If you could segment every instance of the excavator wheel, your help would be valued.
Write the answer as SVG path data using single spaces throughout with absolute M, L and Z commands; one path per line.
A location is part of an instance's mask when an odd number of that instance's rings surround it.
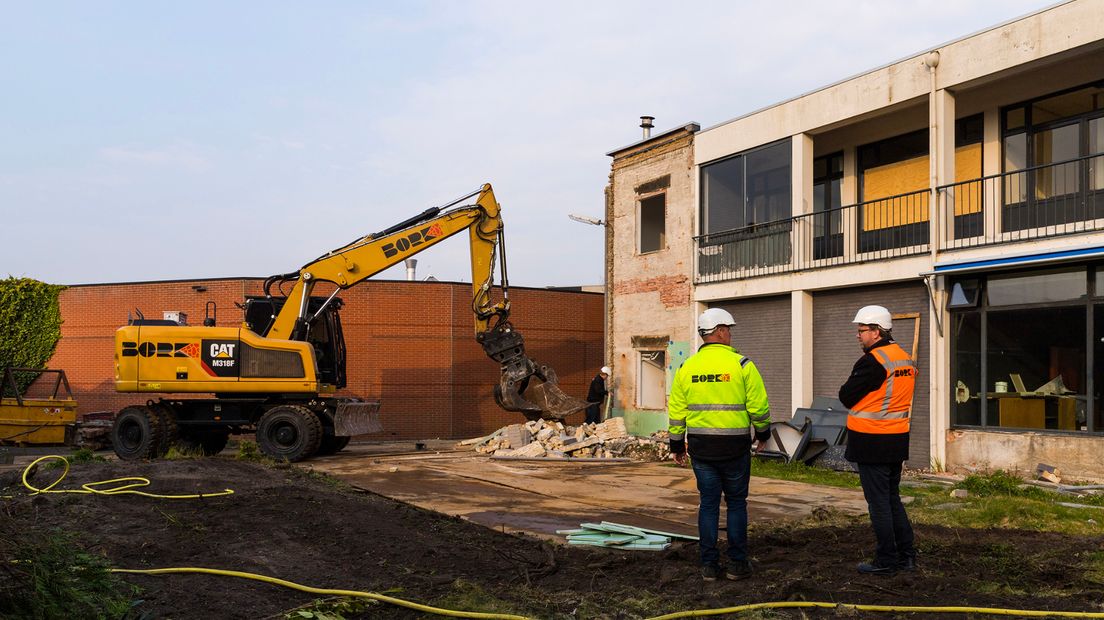
M 162 428 L 160 415 L 147 406 L 128 406 L 117 413 L 111 432 L 111 439 L 114 451 L 121 460 L 135 460 L 156 458 L 159 454 L 161 444 Z
M 229 431 L 222 429 L 206 429 L 202 430 L 182 431 L 176 445 L 182 450 L 190 452 L 200 452 L 207 457 L 219 454 L 227 445 L 229 438 Z
M 320 456 L 331 455 L 339 452 L 347 446 L 351 438 L 347 436 L 336 436 L 325 434 L 322 439 L 316 454 Z
M 147 407 L 158 416 L 160 427 L 161 425 L 161 437 L 158 445 L 157 454 L 158 457 L 166 455 L 171 447 L 176 443 L 178 435 L 178 429 L 175 413 L 170 406 L 163 403 L 151 403 Z
M 318 451 L 323 435 L 322 425 L 317 415 L 305 407 L 294 405 L 280 405 L 268 410 L 261 418 L 257 426 L 256 439 L 260 451 L 270 458 L 292 462 L 296 462 L 306 459 Z

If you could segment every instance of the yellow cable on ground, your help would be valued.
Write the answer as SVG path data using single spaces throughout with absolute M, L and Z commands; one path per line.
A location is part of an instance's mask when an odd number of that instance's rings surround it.
M 153 575 L 180 573 L 200 573 L 245 578 L 282 586 L 314 594 L 367 598 L 420 611 L 446 616 L 495 620 L 531 620 L 524 616 L 476 612 L 470 612 L 441 609 L 375 593 L 358 591 L 315 588 L 276 578 L 252 573 L 238 571 L 191 567 L 176 567 L 144 570 L 136 569 L 110 569 L 114 573 L 148 574 Z
M 29 464 L 23 473 L 22 480 L 25 487 L 32 491 L 32 494 L 49 493 L 69 493 L 107 495 L 134 494 L 149 497 L 168 499 L 195 499 L 228 495 L 233 494 L 234 490 L 228 489 L 219 492 L 182 495 L 170 495 L 154 494 L 134 489 L 151 485 L 150 479 L 139 477 L 128 477 L 83 484 L 80 489 L 50 490 L 55 486 L 68 474 L 70 465 L 68 460 L 61 456 L 55 455 L 48 455 L 39 458 Z M 64 469 L 58 479 L 43 488 L 38 488 L 29 483 L 28 476 L 36 464 L 47 459 L 60 459 L 64 465 Z M 120 482 L 120 486 L 103 489 L 98 487 Z
M 956 606 L 918 606 L 876 605 L 797 601 L 780 601 L 744 605 L 726 608 L 683 611 L 652 617 L 645 620 L 672 620 L 680 618 L 699 617 L 739 613 L 762 609 L 803 608 L 819 608 L 877 612 L 936 613 L 964 613 L 1032 617 L 1104 618 L 1104 612 L 1048 611 Z M 265 582 L 315 594 L 367 598 L 433 614 L 465 618 L 478 618 L 494 620 L 531 620 L 525 616 L 446 610 L 369 592 L 315 588 L 280 579 L 257 574 L 238 571 L 190 567 L 176 567 L 156 569 L 110 569 L 114 573 L 123 573 L 156 575 L 182 573 L 198 573 L 237 577 Z
M 1104 618 L 1104 612 L 1041 611 L 982 607 L 948 606 L 919 606 L 873 605 L 838 603 L 795 601 L 785 601 L 750 604 L 726 608 L 677 612 L 649 618 L 646 620 L 672 620 L 680 618 L 699 617 L 728 614 L 732 614 L 761 609 L 796 608 L 837 608 L 850 610 L 879 612 L 936 613 L 966 613 L 996 615 L 1038 617 Z

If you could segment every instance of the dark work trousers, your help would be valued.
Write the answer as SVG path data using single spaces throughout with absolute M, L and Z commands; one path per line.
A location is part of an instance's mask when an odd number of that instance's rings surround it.
M 690 459 L 700 495 L 700 502 L 698 519 L 700 558 L 702 565 L 717 564 L 719 559 L 717 545 L 719 534 L 719 513 L 721 497 L 723 493 L 727 508 L 726 524 L 728 543 L 728 557 L 735 563 L 746 562 L 748 553 L 747 536 L 748 519 L 747 501 L 750 473 L 750 452 L 746 452 L 730 460 L 714 463 Z
M 899 490 L 902 468 L 902 463 L 858 463 L 859 476 L 877 543 L 874 564 L 880 567 L 895 567 L 907 558 L 915 556 L 913 529 L 900 498 Z
M 594 423 L 596 424 L 601 422 L 600 417 L 600 404 L 590 404 L 585 411 L 585 419 L 584 423 Z

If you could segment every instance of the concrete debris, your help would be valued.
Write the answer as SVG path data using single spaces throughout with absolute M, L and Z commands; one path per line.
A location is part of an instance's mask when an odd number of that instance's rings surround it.
M 508 447 L 515 450 L 526 446 L 532 442 L 532 434 L 529 428 L 521 424 L 517 424 L 505 428 L 503 434 L 508 442 Z
M 1060 469 L 1056 467 L 1042 463 L 1038 463 L 1036 472 L 1039 478 L 1056 484 L 1060 484 L 1062 479 Z
M 538 420 L 508 426 L 478 440 L 465 440 L 457 445 L 474 445 L 476 452 L 501 457 L 517 457 L 563 459 L 621 459 L 628 458 L 639 461 L 664 461 L 670 459 L 667 431 L 660 431 L 649 437 L 633 437 L 628 434 L 623 418 L 617 417 L 598 424 L 583 424 L 576 427 L 566 426 L 559 421 Z
M 966 498 L 969 494 L 967 489 L 953 489 L 950 494 L 952 497 L 959 498 Z

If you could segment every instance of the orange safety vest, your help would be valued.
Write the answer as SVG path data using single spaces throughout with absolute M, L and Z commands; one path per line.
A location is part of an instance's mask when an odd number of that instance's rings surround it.
M 874 434 L 893 434 L 908 433 L 910 429 L 910 414 L 918 369 L 908 354 L 895 342 L 869 351 L 886 370 L 886 377 L 881 386 L 864 396 L 849 412 L 847 420 L 847 428 L 858 432 Z

